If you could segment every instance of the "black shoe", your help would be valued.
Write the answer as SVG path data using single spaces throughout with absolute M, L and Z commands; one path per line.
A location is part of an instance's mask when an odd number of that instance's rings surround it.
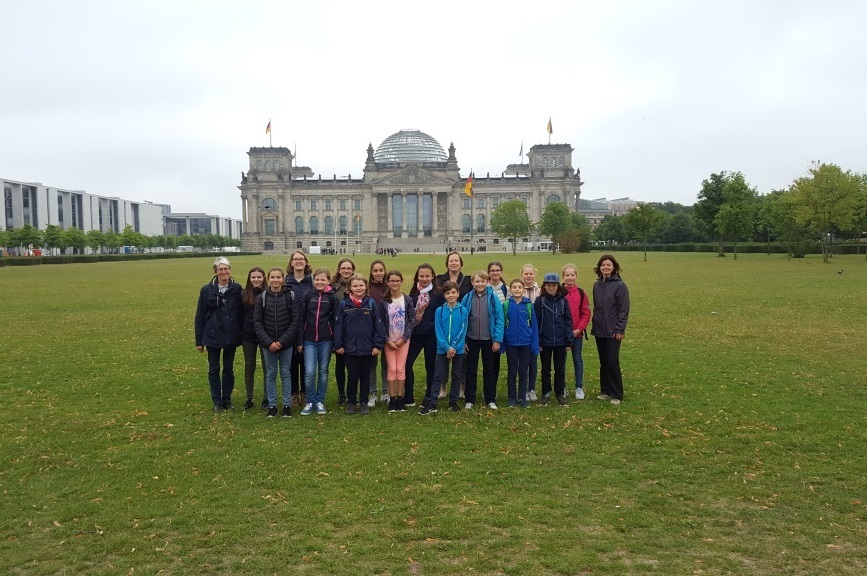
M 223 405 L 218 403 L 215 403 L 213 407 L 213 411 L 216 413 L 222 412 L 225 410 Z
M 370 411 L 370 409 L 367 403 L 363 401 L 360 405 L 360 414 L 363 415 L 368 415 Z
M 423 405 L 419 411 L 419 415 L 428 415 L 437 412 L 437 408 L 435 404 L 433 405 Z
M 269 408 L 269 404 L 267 399 L 263 399 L 260 404 L 261 409 L 266 410 L 270 409 Z
M 402 403 L 403 407 L 415 407 L 416 405 L 416 400 L 412 397 L 404 397 Z
M 356 414 L 357 410 L 357 405 L 353 403 L 350 403 L 346 405 L 345 413 L 348 415 L 352 415 Z
M 456 402 L 449 402 L 449 410 L 453 412 L 458 412 L 460 409 L 457 404 Z
M 558 404 L 562 406 L 566 406 L 567 404 L 566 397 L 562 395 L 560 395 L 556 397 Z
M 284 405 L 283 408 L 282 416 L 286 418 L 292 417 L 292 410 L 290 405 Z
M 346 398 L 345 394 L 340 394 L 338 397 L 338 405 L 342 405 L 341 406 L 346 404 Z
M 223 403 L 223 406 L 225 410 L 234 410 L 234 406 L 231 401 L 228 401 Z
M 406 405 L 405 401 L 403 397 L 398 397 L 396 400 L 397 404 L 397 408 L 399 412 L 405 412 L 406 410 Z
M 252 400 L 248 399 L 241 408 L 246 411 L 247 410 L 251 409 L 254 407 L 254 403 Z
M 278 415 L 278 411 L 276 407 L 272 407 L 268 409 L 266 418 L 273 418 L 277 416 Z
M 550 394 L 544 394 L 539 400 L 539 405 L 545 406 L 549 404 L 550 400 Z
M 394 413 L 399 411 L 397 398 L 395 397 L 391 397 L 389 401 L 388 412 L 390 413 Z

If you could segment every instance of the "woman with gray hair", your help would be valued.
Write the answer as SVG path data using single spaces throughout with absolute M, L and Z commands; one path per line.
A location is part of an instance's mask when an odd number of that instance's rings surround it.
M 219 257 L 213 262 L 214 278 L 201 289 L 195 317 L 195 335 L 196 349 L 202 352 L 207 348 L 209 368 L 208 375 L 213 404 L 215 413 L 233 408 L 231 397 L 235 382 L 233 366 L 236 349 L 241 344 L 241 327 L 243 319 L 242 288 L 231 276 L 231 265 L 226 257 Z

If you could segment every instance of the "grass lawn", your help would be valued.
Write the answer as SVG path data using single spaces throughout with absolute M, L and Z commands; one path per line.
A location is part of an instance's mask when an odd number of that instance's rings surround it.
M 207 386 L 207 359 L 194 350 L 193 317 L 199 288 L 211 278 L 211 259 L 0 268 L 3 311 L 0 321 L 0 458 L 0 574 L 55 574 L 534 574 L 705 574 L 862 575 L 867 572 L 867 264 L 862 256 L 837 257 L 827 266 L 816 256 L 798 260 L 752 253 L 721 259 L 711 254 L 652 254 L 618 253 L 632 300 L 632 315 L 621 355 L 627 399 L 618 407 L 593 399 L 598 392 L 598 361 L 593 340 L 585 343 L 587 401 L 518 411 L 505 409 L 505 366 L 498 390 L 502 409 L 418 416 L 413 412 L 389 415 L 379 404 L 370 417 L 349 417 L 336 410 L 333 382 L 326 416 L 265 419 L 260 410 L 214 415 Z M 544 274 L 570 261 L 579 265 L 579 283 L 589 290 L 598 253 L 576 255 L 498 255 L 510 280 L 528 259 Z M 232 259 L 236 278 L 243 282 L 250 265 L 285 266 L 288 256 Z M 421 255 L 384 259 L 410 279 Z M 243 403 L 242 354 L 238 350 L 236 405 Z M 466 257 L 465 272 L 482 267 L 492 256 Z M 312 256 L 313 265 L 336 266 L 337 257 Z M 444 271 L 444 255 L 430 258 L 438 272 Z M 356 258 L 365 274 L 373 257 Z M 424 379 L 421 358 L 415 373 Z

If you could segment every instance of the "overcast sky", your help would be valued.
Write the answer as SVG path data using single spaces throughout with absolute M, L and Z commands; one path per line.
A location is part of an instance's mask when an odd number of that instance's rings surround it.
M 376 146 L 399 129 L 414 128 L 430 134 L 446 148 L 453 141 L 462 174 L 498 174 L 534 144 L 546 143 L 549 115 L 553 124 L 552 143 L 569 143 L 585 184 L 581 196 L 694 203 L 703 179 L 720 170 L 741 171 L 760 193 L 786 187 L 817 159 L 867 173 L 867 33 L 867 3 L 855 1 L 634 1 L 290 2 L 78 1 L 0 0 L 0 177 L 133 200 L 169 203 L 175 212 L 203 212 L 240 218 L 239 180 L 251 146 L 267 146 L 266 123 L 272 121 L 273 146 L 297 147 L 298 162 L 325 176 L 362 176 L 368 143 Z

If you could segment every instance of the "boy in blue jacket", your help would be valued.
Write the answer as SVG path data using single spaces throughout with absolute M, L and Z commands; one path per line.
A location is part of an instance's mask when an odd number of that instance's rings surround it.
M 484 401 L 489 409 L 496 409 L 496 387 L 499 368 L 498 357 L 503 338 L 503 328 L 504 320 L 502 303 L 492 287 L 488 283 L 488 274 L 480 269 L 472 274 L 473 290 L 464 296 L 460 303 L 468 310 L 467 351 L 465 362 L 465 409 L 469 410 L 473 408 L 476 398 L 479 356 L 481 356 L 483 371 L 483 391 Z
M 450 360 L 452 365 L 451 387 L 449 397 L 449 408 L 453 411 L 458 411 L 457 401 L 460 389 L 463 382 L 463 364 L 466 342 L 468 311 L 458 302 L 459 292 L 457 284 L 452 281 L 446 281 L 442 287 L 446 303 L 436 310 L 434 323 L 437 342 L 437 352 L 434 379 L 428 396 L 425 400 L 419 414 L 426 415 L 437 411 L 437 399 L 440 387 L 445 378 Z
M 537 320 L 530 299 L 525 296 L 525 288 L 521 279 L 515 279 L 510 284 L 510 296 L 503 305 L 504 311 L 504 329 L 502 350 L 506 352 L 508 371 L 507 381 L 508 393 L 508 404 L 511 408 L 517 405 L 523 408 L 528 407 L 527 394 L 530 365 L 533 357 L 539 354 L 539 333 Z M 516 391 L 516 377 L 518 381 L 518 388 Z

